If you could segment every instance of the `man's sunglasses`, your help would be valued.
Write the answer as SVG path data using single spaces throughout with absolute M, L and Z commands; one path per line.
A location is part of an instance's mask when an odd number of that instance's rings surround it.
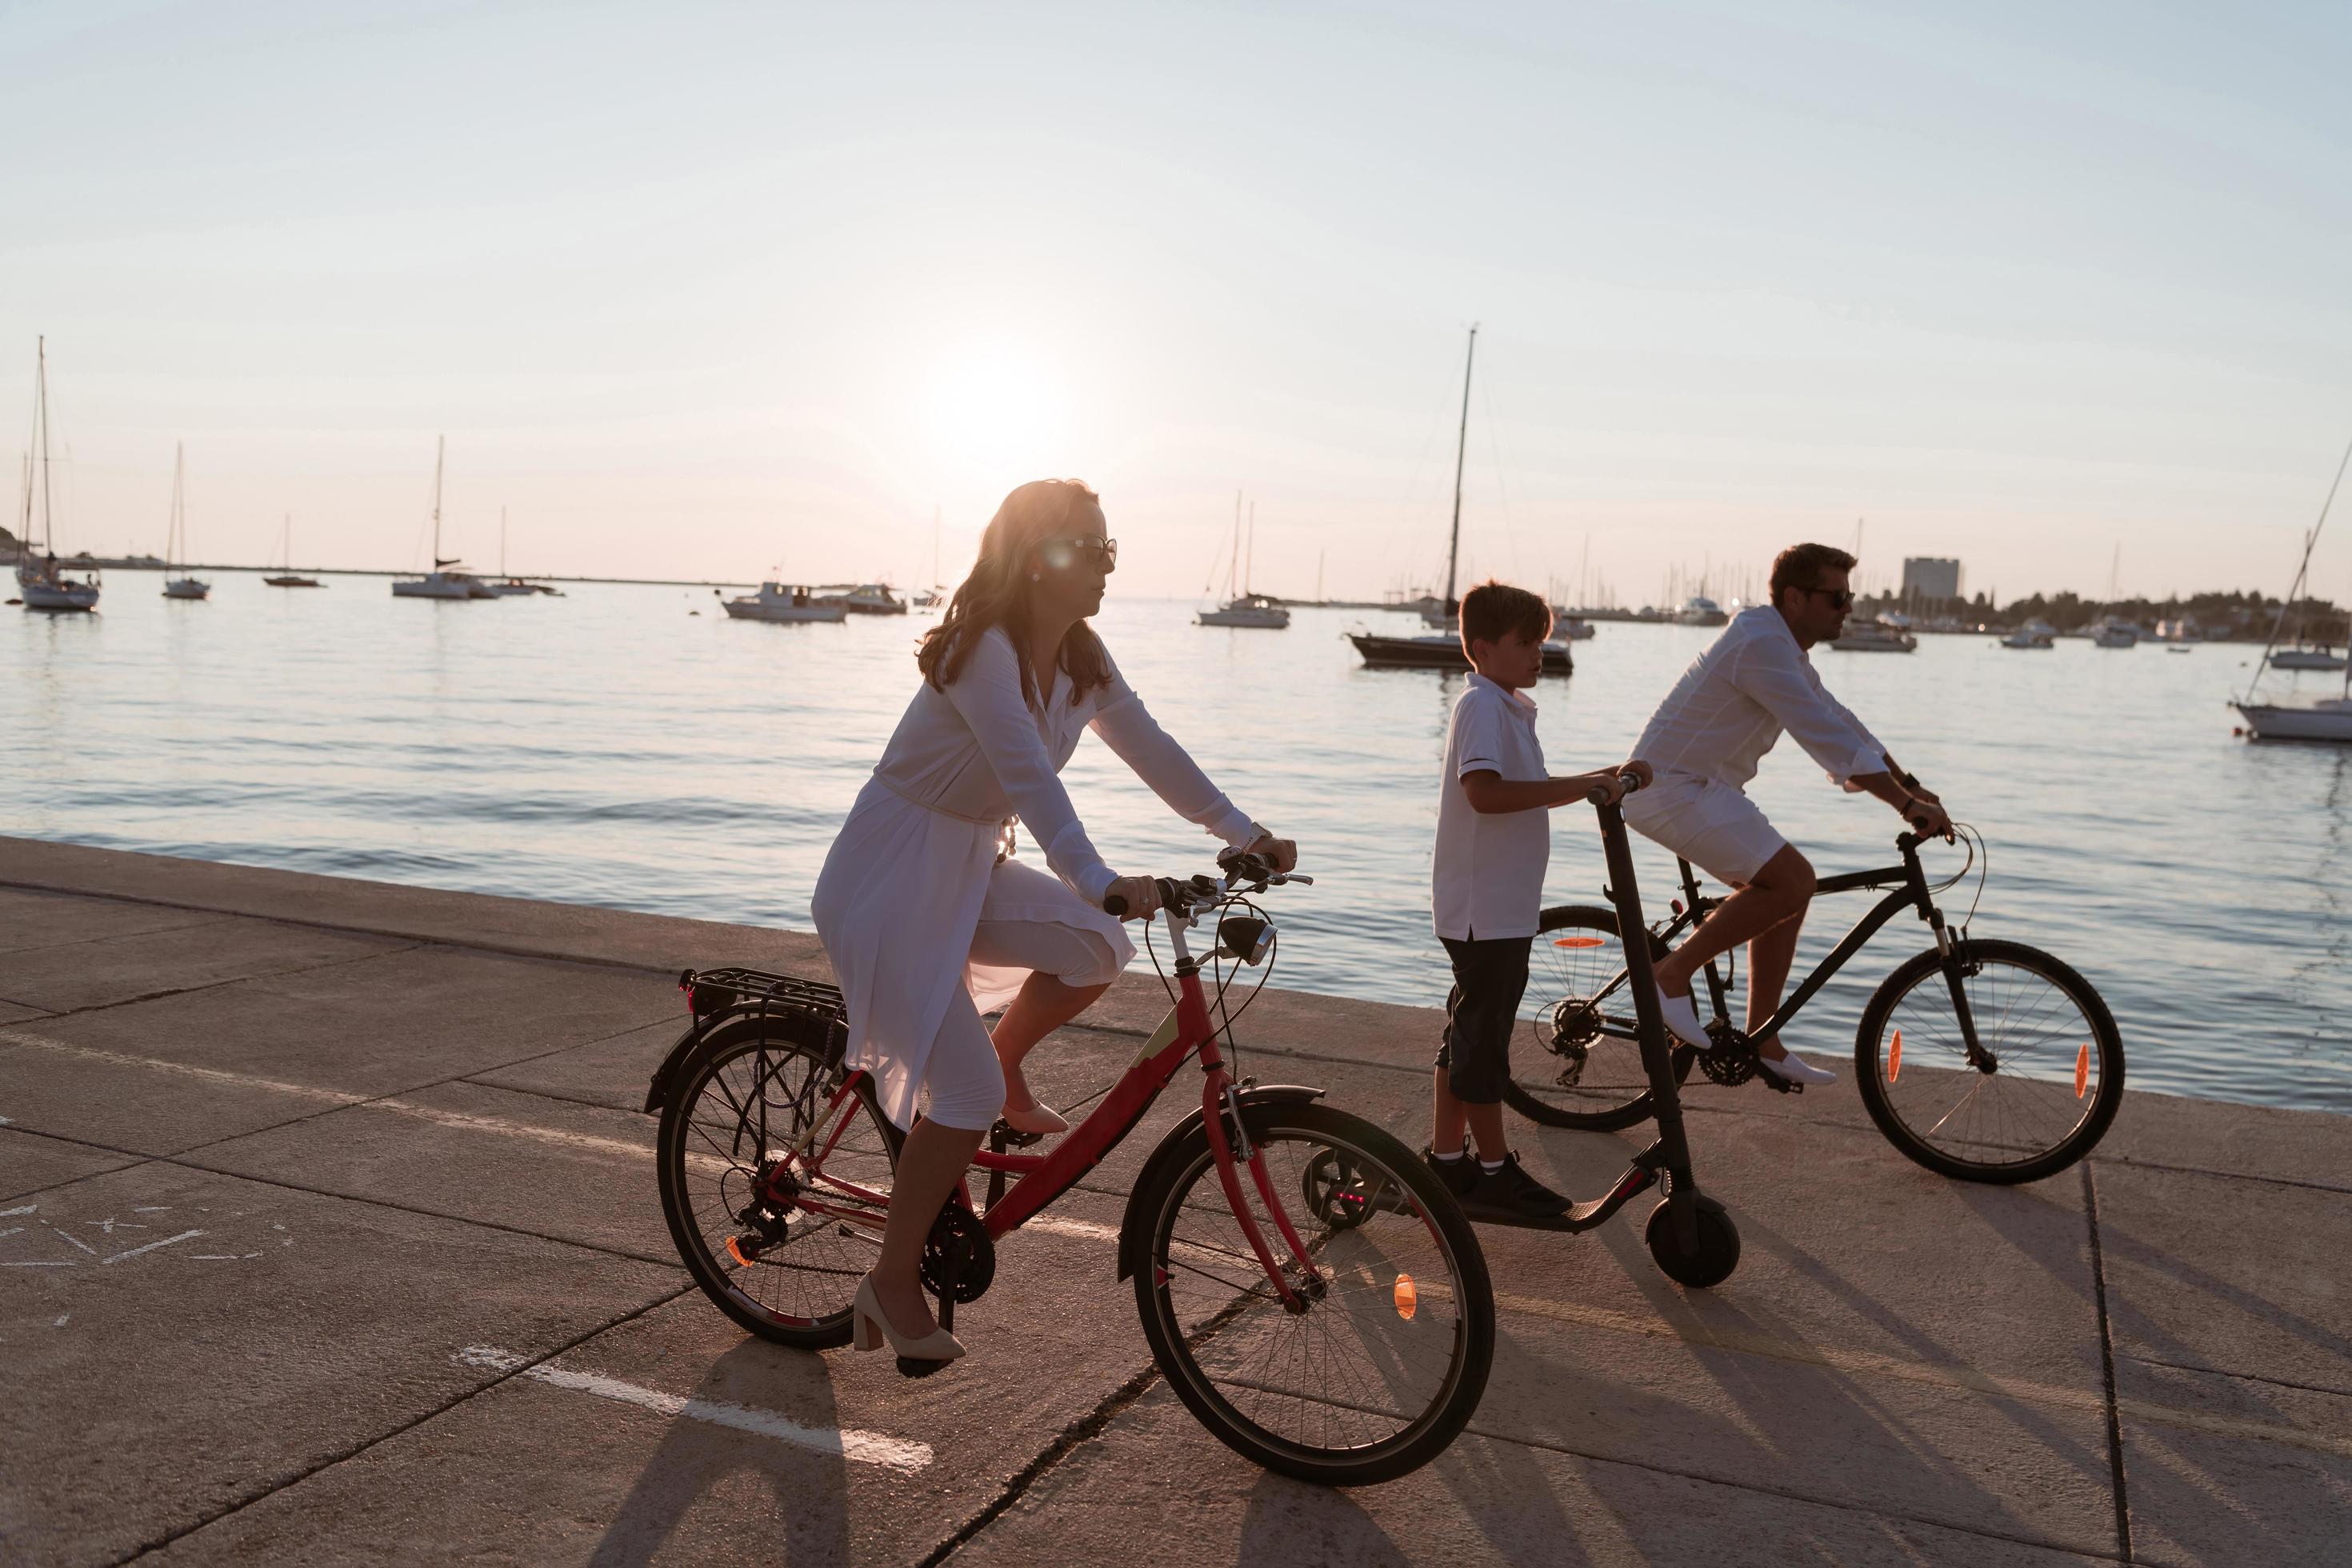
M 1052 539 L 1043 542 L 1040 546 L 1041 556 L 1046 564 L 1059 570 L 1067 568 L 1083 559 L 1089 560 L 1106 571 L 1115 569 L 1118 548 L 1117 540 L 1097 535 L 1078 535 Z
M 1850 589 L 1835 590 L 1816 586 L 1804 589 L 1807 594 L 1825 596 L 1840 611 L 1851 611 L 1854 603 L 1854 596 Z

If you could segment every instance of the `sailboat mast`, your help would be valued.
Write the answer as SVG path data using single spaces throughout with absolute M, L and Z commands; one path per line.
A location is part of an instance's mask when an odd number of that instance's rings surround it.
M 1229 602 L 1237 599 L 1244 590 L 1243 559 L 1244 546 L 1244 493 L 1237 489 L 1234 533 L 1229 564 L 1227 598 Z
M 1475 322 L 1469 329 L 1467 349 L 1465 353 L 1465 390 L 1457 437 L 1457 460 L 1445 594 L 1443 609 L 1449 615 L 1454 613 L 1456 606 L 1455 590 L 1458 562 L 1459 529 L 1464 471 L 1466 456 L 1466 427 L 1477 326 Z
M 175 442 L 175 466 L 170 523 L 168 528 L 165 566 L 167 574 L 177 554 L 183 548 L 184 459 L 184 442 Z
M 1248 508 L 1249 516 L 1247 534 L 1247 563 L 1244 571 L 1242 591 L 1245 594 L 1254 593 L 1255 506 L 1253 501 Z
M 446 455 L 446 436 L 436 437 L 436 464 L 433 519 L 434 541 L 432 553 L 433 558 L 432 572 L 438 573 L 442 565 L 438 553 L 441 539 L 441 522 L 443 470 Z
M 2249 695 L 2268 665 L 2296 597 L 2305 583 L 2309 561 L 2317 538 L 2330 511 L 2347 464 L 2352 464 L 2352 441 L 2348 443 L 2314 528 L 2307 534 L 2297 573 L 2274 623 L 2273 630 L 2255 668 L 2255 674 L 2249 689 Z M 2352 670 L 2352 662 L 2347 662 L 2347 670 Z
M 501 528 L 500 534 L 501 547 L 499 562 L 499 574 L 502 579 L 508 574 L 507 555 L 507 508 L 501 505 Z
M 47 403 L 45 335 L 37 338 L 37 419 L 38 434 L 44 553 L 54 557 L 54 546 L 53 503 L 50 484 L 49 421 Z

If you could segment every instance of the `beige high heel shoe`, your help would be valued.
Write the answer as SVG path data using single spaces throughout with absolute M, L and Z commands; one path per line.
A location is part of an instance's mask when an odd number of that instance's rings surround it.
M 1008 1102 L 1001 1111 L 1002 1119 L 1016 1131 L 1036 1135 L 1047 1135 L 1066 1131 L 1070 1124 L 1066 1119 L 1041 1102 L 1024 1108 L 1013 1107 Z
M 891 1325 L 874 1292 L 871 1274 L 863 1278 L 855 1296 L 853 1307 L 853 1347 L 862 1352 L 880 1349 L 886 1339 L 897 1355 L 900 1373 L 911 1377 L 927 1376 L 966 1353 L 963 1344 L 943 1327 L 918 1339 L 902 1339 Z

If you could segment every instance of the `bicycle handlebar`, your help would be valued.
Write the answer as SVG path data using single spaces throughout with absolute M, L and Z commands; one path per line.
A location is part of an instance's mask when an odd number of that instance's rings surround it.
M 1218 858 L 1225 875 L 1223 881 L 1200 874 L 1186 879 L 1164 878 L 1155 879 L 1162 909 L 1188 910 L 1242 885 L 1260 888 L 1294 883 L 1313 886 L 1314 877 L 1276 869 L 1272 860 L 1246 852 L 1228 851 Z M 1105 896 L 1101 908 L 1115 918 L 1125 919 L 1129 910 L 1126 898 L 1115 893 Z

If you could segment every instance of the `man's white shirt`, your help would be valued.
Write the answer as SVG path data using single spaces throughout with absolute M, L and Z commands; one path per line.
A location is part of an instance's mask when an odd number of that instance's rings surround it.
M 1706 778 L 1738 790 L 1755 775 L 1760 760 L 1785 730 L 1841 786 L 1853 791 L 1853 776 L 1887 771 L 1885 749 L 1862 722 L 1830 694 L 1779 611 L 1761 605 L 1738 613 L 1714 644 L 1689 667 L 1656 710 L 1632 753 L 1660 772 Z
M 1536 703 L 1473 672 L 1452 710 L 1443 773 L 1433 874 L 1433 898 L 1435 934 L 1455 940 L 1532 936 L 1538 931 L 1549 843 L 1548 815 L 1543 808 L 1483 815 L 1473 809 L 1460 783 L 1464 773 L 1491 770 L 1507 781 L 1539 781 L 1549 776 L 1536 730 Z

